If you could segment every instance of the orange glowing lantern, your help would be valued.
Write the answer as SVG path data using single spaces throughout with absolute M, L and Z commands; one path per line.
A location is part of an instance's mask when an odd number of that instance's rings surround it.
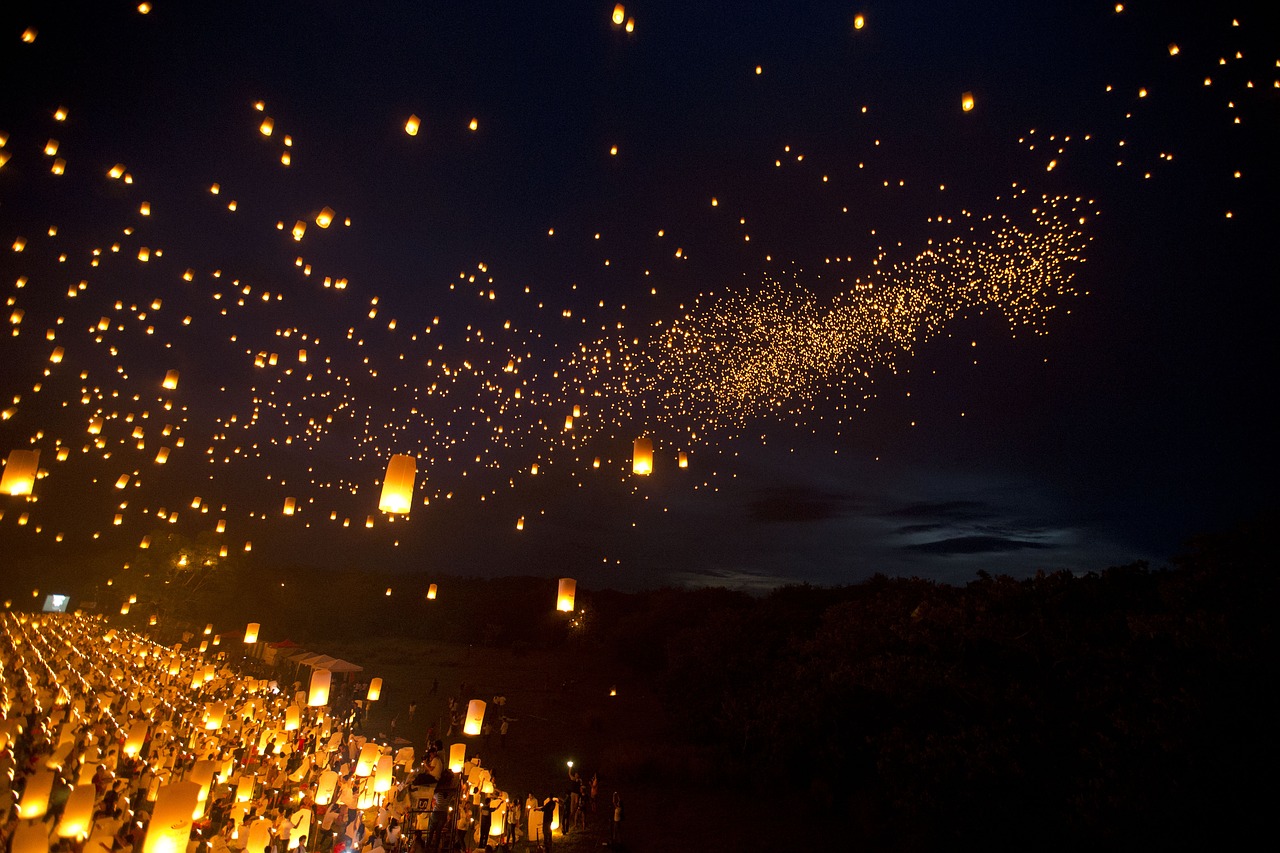
M 322 707 L 328 704 L 332 677 L 329 669 L 315 669 L 311 677 L 307 704 L 311 707 Z
M 257 642 L 260 628 L 260 623 L 248 623 L 243 641 L 247 644 L 253 644 Z
M 14 496 L 28 496 L 32 494 L 35 481 L 38 475 L 39 450 L 22 450 L 14 449 L 8 456 L 0 482 L 0 492 Z
M 651 474 L 653 469 L 653 445 L 652 440 L 646 437 L 641 437 L 634 440 L 633 445 L 633 473 L 642 476 L 647 476 Z
M 469 701 L 463 731 L 464 735 L 477 735 L 481 733 L 486 704 L 483 700 L 475 699 Z
M 574 606 L 576 591 L 576 580 L 572 578 L 559 578 L 557 601 L 557 610 L 564 612 L 573 612 Z
M 371 679 L 366 696 L 367 701 L 376 701 L 380 698 L 380 694 L 383 683 L 383 679 L 379 677 Z
M 414 482 L 416 474 L 416 461 L 414 457 L 404 454 L 394 454 L 389 461 L 378 508 L 385 513 L 406 514 L 410 512 Z

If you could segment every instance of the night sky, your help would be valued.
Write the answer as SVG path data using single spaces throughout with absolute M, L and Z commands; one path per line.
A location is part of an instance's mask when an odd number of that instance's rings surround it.
M 49 571 L 65 586 L 114 577 L 149 534 L 214 532 L 239 561 L 470 575 L 571 575 L 587 586 L 843 584 L 880 572 L 963 583 L 979 570 L 1016 575 L 1169 559 L 1186 538 L 1274 508 L 1276 417 L 1268 412 L 1275 352 L 1280 43 L 1255 5 L 1134 2 L 628 4 L 615 25 L 613 3 L 157 3 L 7 3 L 0 15 L 0 275 L 11 330 L 0 345 L 0 451 L 39 449 L 34 497 L 0 496 L 0 547 L 13 579 Z M 417 457 L 413 512 L 395 519 L 377 510 L 382 477 L 393 453 Z M 631 474 L 632 439 L 655 443 L 654 474 Z

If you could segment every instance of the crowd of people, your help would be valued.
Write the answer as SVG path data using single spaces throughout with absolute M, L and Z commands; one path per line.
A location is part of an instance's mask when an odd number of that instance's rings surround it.
M 466 738 L 449 745 L 432 738 L 423 749 L 361 734 L 360 685 L 335 685 L 331 704 L 328 675 L 313 677 L 307 691 L 295 683 L 242 675 L 234 655 L 202 641 L 201 647 L 163 646 L 129 632 L 108 628 L 100 619 L 75 615 L 5 613 L 0 627 L 0 849 L 20 853 L 202 853 L 399 853 L 486 849 L 547 851 L 600 807 L 597 777 L 585 781 L 572 768 L 565 796 L 515 796 L 497 787 L 492 771 L 466 752 Z M 190 827 L 151 826 L 152 816 L 188 792 L 192 798 Z M 614 793 L 612 844 L 621 841 L 621 799 Z M 494 697 L 499 737 L 506 735 L 505 697 Z M 173 839 L 184 832 L 185 852 Z

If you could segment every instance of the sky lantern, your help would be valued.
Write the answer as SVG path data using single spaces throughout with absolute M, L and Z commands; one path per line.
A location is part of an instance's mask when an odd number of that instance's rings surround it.
M 61 346 L 56 346 L 51 353 L 49 361 L 54 364 L 60 364 L 65 354 L 65 349 Z
M 176 389 L 179 378 L 179 371 L 175 370 L 168 370 L 166 373 L 162 384 L 164 389 L 171 390 Z
M 320 228 L 325 229 L 329 227 L 333 220 L 335 214 L 332 208 L 325 206 L 316 217 L 316 223 Z
M 0 482 L 0 492 L 14 496 L 31 496 L 38 473 L 39 450 L 15 450 L 10 451 Z
M 354 775 L 363 778 L 372 775 L 377 761 L 380 749 L 377 743 L 371 742 L 366 742 L 362 747 L 358 757 Z
M 398 514 L 409 514 L 411 506 L 413 487 L 416 474 L 416 457 L 404 454 L 394 454 L 389 461 L 379 504 L 379 511 Z
M 226 707 L 224 703 L 219 702 L 207 704 L 205 712 L 205 729 L 211 731 L 215 731 L 222 727 L 226 712 Z
M 853 20 L 853 26 L 855 30 L 860 30 L 864 28 L 866 23 L 864 14 L 856 14 Z
M 558 583 L 557 604 L 557 610 L 564 612 L 572 612 L 574 609 L 574 604 L 576 592 L 576 580 L 572 578 L 560 578 Z
M 264 117 L 259 129 L 262 135 L 267 136 L 271 136 L 274 128 L 274 122 L 272 118 L 268 117 Z
M 199 806 L 200 784 L 185 780 L 159 787 L 152 816 L 142 848 L 142 853 L 185 853 L 191 834 L 194 813 Z
M 641 437 L 634 440 L 633 445 L 633 474 L 647 476 L 653 472 L 653 445 L 652 440 L 646 437 Z
M 615 26 L 619 26 L 623 24 L 626 16 L 625 8 L 623 4 L 616 4 L 612 13 L 612 22 Z
M 92 824 L 96 791 L 93 784 L 79 784 L 73 789 L 66 802 L 56 832 L 59 837 L 84 839 L 88 837 Z
M 284 728 L 286 732 L 296 731 L 300 728 L 301 714 L 301 709 L 296 705 L 291 704 L 286 708 Z
M 283 515 L 290 516 L 294 515 L 296 507 L 296 499 L 293 497 L 286 497 L 283 506 Z
M 420 126 L 420 119 L 415 115 L 411 115 L 405 123 L 405 132 L 411 136 L 415 136 L 418 134 Z
M 961 104 L 963 111 L 968 112 L 973 110 L 975 102 L 973 93 L 967 91 L 962 94 Z
M 688 467 L 688 453 L 685 451 L 680 451 L 678 455 L 678 468 L 684 469 Z
M 326 770 L 320 775 L 317 785 L 314 799 L 317 805 L 322 806 L 328 805 L 332 802 L 339 778 L 335 770 Z
M 306 223 L 302 220 L 297 220 L 292 230 L 292 236 L 295 241 L 301 241 L 305 233 L 306 227 Z
M 463 731 L 464 735 L 477 735 L 481 733 L 486 704 L 483 700 L 475 699 L 469 701 Z
M 146 720 L 138 720 L 133 723 L 129 730 L 123 749 L 125 755 L 131 757 L 135 756 L 139 753 L 144 742 L 149 725 Z
M 435 600 L 437 596 L 438 589 L 437 584 L 429 584 L 427 595 L 427 600 Z
M 391 790 L 393 779 L 393 759 L 391 755 L 383 755 L 378 758 L 375 768 L 374 777 L 374 792 L 384 794 Z
M 465 762 L 466 744 L 461 742 L 451 744 L 449 755 L 448 766 L 450 771 L 456 774 L 461 772 Z
M 311 676 L 307 703 L 309 707 L 322 707 L 328 704 L 332 677 L 330 670 L 321 668 L 313 671 Z
M 14 830 L 9 849 L 9 853 L 47 853 L 50 849 L 50 839 L 48 835 L 48 828 L 43 822 L 29 821 L 18 822 Z
M 240 778 L 237 784 L 235 795 L 235 802 L 240 803 L 245 803 L 250 802 L 253 798 L 253 793 L 256 781 L 256 774 L 244 773 Z
M 243 641 L 247 644 L 253 644 L 257 642 L 260 627 L 260 623 L 248 623 Z
M 52 771 L 43 768 L 36 771 L 29 776 L 19 804 L 19 818 L 31 820 L 42 818 L 46 814 L 54 780 L 54 775 Z
M 366 696 L 367 701 L 376 701 L 380 698 L 380 694 L 383 684 L 383 679 L 379 677 L 371 679 Z

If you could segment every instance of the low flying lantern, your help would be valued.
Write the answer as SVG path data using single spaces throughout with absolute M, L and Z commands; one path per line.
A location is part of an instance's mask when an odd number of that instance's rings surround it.
M 253 644 L 257 642 L 260 627 L 260 623 L 248 623 L 243 641 L 247 644 Z
M 678 467 L 682 469 L 688 468 L 688 455 L 686 451 L 680 451 L 678 455 Z
M 283 510 L 283 515 L 290 516 L 294 515 L 296 508 L 296 499 L 293 497 L 286 497 L 284 501 Z
M 29 776 L 18 807 L 18 814 L 21 819 L 32 820 L 44 817 L 47 812 L 50 797 L 54 780 L 54 775 L 52 771 L 47 769 L 39 769 Z
M 405 132 L 411 136 L 415 136 L 418 134 L 420 127 L 420 119 L 415 115 L 411 115 L 406 122 L 405 127 Z
M 0 483 L 0 492 L 14 496 L 31 496 L 38 473 L 39 450 L 15 450 L 10 451 Z
M 437 597 L 437 593 L 438 589 L 437 584 L 429 584 L 427 595 L 427 600 L 435 600 Z
M 357 760 L 356 768 L 354 772 L 356 777 L 368 777 L 373 773 L 379 754 L 379 748 L 378 744 L 371 742 L 367 742 L 362 747 Z
M 481 733 L 486 704 L 483 700 L 475 699 L 469 701 L 463 732 L 466 735 L 477 735 Z
M 325 206 L 316 217 L 316 223 L 320 228 L 324 229 L 329 227 L 333 220 L 335 213 L 330 207 Z
M 367 701 L 376 701 L 380 698 L 380 694 L 383 683 L 383 679 L 379 677 L 375 677 L 370 682 L 366 696 Z
M 73 788 L 65 804 L 56 832 L 59 837 L 81 839 L 87 838 L 92 827 L 96 791 L 93 784 L 81 784 Z
M 235 794 L 235 802 L 240 803 L 246 803 L 252 801 L 256 780 L 256 774 L 246 773 L 239 778 Z
M 301 709 L 296 705 L 291 705 L 286 708 L 284 728 L 285 732 L 296 731 L 300 728 L 301 713 Z
M 614 25 L 619 26 L 623 24 L 626 16 L 624 4 L 617 4 L 612 13 L 612 21 Z
M 652 440 L 646 437 L 641 437 L 634 440 L 633 445 L 633 473 L 642 476 L 647 476 L 653 472 L 653 445 Z
M 168 370 L 162 384 L 164 389 L 173 390 L 177 388 L 179 377 L 179 371 L 175 370 Z
M 131 757 L 135 756 L 140 752 L 145 740 L 146 735 L 148 728 L 148 722 L 144 720 L 140 720 L 133 723 L 129 730 L 123 749 L 125 755 Z
M 331 671 L 327 669 L 317 669 L 312 672 L 307 705 L 311 707 L 322 707 L 328 705 L 331 682 Z
M 465 762 L 466 744 L 461 742 L 451 744 L 449 755 L 448 767 L 450 771 L 456 774 L 461 772 Z
M 973 110 L 975 102 L 973 93 L 967 91 L 962 94 L 962 98 L 961 102 L 963 111 L 968 112 Z
M 391 790 L 393 779 L 393 759 L 391 755 L 381 755 L 377 761 L 374 774 L 374 793 L 384 794 Z
M 394 454 L 389 461 L 378 508 L 384 512 L 399 514 L 408 514 L 411 507 L 413 489 L 416 472 L 416 461 L 414 457 L 406 454 Z
M 574 606 L 576 591 L 576 580 L 572 578 L 561 578 L 558 583 L 557 604 L 557 610 L 563 612 L 573 612 Z
M 326 770 L 321 774 L 317 783 L 315 798 L 316 805 L 321 806 L 327 806 L 332 802 L 339 778 L 335 770 Z
M 205 715 L 205 721 L 204 725 L 206 730 L 215 731 L 222 727 L 226 712 L 226 707 L 224 703 L 219 702 L 217 703 L 210 703 L 206 706 Z

